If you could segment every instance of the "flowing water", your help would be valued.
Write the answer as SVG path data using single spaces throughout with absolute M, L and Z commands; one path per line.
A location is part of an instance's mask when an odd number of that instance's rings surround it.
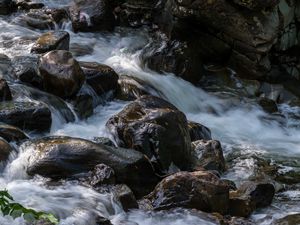
M 280 105 L 280 111 L 283 116 L 280 120 L 271 117 L 266 114 L 254 103 L 248 99 L 237 96 L 231 98 L 219 97 L 213 93 L 209 93 L 171 74 L 159 74 L 144 67 L 141 62 L 140 55 L 143 48 L 152 41 L 143 28 L 137 30 L 125 29 L 118 29 L 113 33 L 73 33 L 70 24 L 66 23 L 55 28 L 67 30 L 71 36 L 71 46 L 79 44 L 85 48 L 93 48 L 89 54 L 77 58 L 82 61 L 93 61 L 106 64 L 114 68 L 118 74 L 137 77 L 156 90 L 153 94 L 168 100 L 185 113 L 188 119 L 204 124 L 211 129 L 214 138 L 221 141 L 225 153 L 230 162 L 228 172 L 223 176 L 233 180 L 238 184 L 254 175 L 257 168 L 257 158 L 268 159 L 272 163 L 280 166 L 282 173 L 300 169 L 300 122 L 295 117 L 300 115 L 300 108 L 286 105 Z M 163 225 L 201 224 L 205 225 L 215 224 L 212 220 L 205 219 L 189 211 L 180 209 L 168 212 L 145 212 L 141 210 L 137 210 L 125 213 L 111 194 L 100 194 L 90 189 L 71 182 L 67 182 L 50 188 L 47 184 L 47 179 L 39 177 L 30 178 L 24 173 L 31 151 L 31 149 L 18 149 L 12 156 L 10 161 L 2 173 L 0 180 L 0 189 L 6 188 L 18 202 L 28 207 L 53 213 L 60 217 L 60 224 L 69 225 L 94 225 L 96 214 L 110 219 L 114 224 L 143 225 L 148 225 L 152 224 Z M 63 104 L 69 116 L 64 115 L 58 110 L 52 107 L 53 124 L 49 135 L 65 135 L 90 139 L 94 137 L 110 137 L 105 128 L 105 124 L 109 117 L 120 111 L 129 102 L 114 100 L 99 105 L 92 116 L 86 120 L 81 121 L 76 118 L 68 119 L 72 113 L 72 107 L 67 104 Z M 18 55 L 28 55 L 34 39 L 42 32 L 38 30 L 33 30 L 20 25 L 21 15 L 16 14 L 8 17 L 0 17 L 0 52 L 11 57 Z M 285 215 L 300 212 L 300 189 L 296 187 L 292 190 L 282 192 L 276 196 L 272 206 L 254 213 L 252 217 L 259 224 L 270 224 L 274 218 L 279 218 Z M 14 220 L 9 217 L 0 217 L 0 225 L 26 224 L 21 218 Z M 32 97 L 35 91 L 27 89 L 23 90 L 20 85 L 10 83 L 11 88 L 22 90 L 22 95 Z M 42 1 L 50 7 L 69 4 L 69 0 L 61 1 Z M 46 98 L 41 100 L 51 105 L 51 97 Z M 99 99 L 95 97 L 94 101 L 99 103 Z

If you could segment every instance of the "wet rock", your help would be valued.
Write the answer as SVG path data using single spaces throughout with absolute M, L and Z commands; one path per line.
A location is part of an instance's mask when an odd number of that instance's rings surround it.
M 44 4 L 42 3 L 37 2 L 33 2 L 29 0 L 15 0 L 16 4 L 16 6 L 20 9 L 26 10 L 35 9 L 39 9 L 44 7 Z
M 191 165 L 191 153 L 190 140 L 186 118 L 184 114 L 171 104 L 159 98 L 151 96 L 143 96 L 127 106 L 118 114 L 110 118 L 106 125 L 107 127 L 114 137 L 119 146 L 136 149 L 136 150 L 144 154 L 154 163 L 158 166 L 159 170 L 163 170 L 168 171 L 171 165 L 183 169 L 188 169 Z
M 172 41 L 170 42 L 164 38 L 163 39 L 159 38 L 159 41 L 155 42 L 155 41 L 146 47 L 143 51 L 142 58 L 145 65 L 151 69 L 161 73 L 165 72 L 169 73 L 173 73 L 177 76 L 192 83 L 197 83 L 201 78 L 203 71 L 203 65 L 197 51 L 195 52 L 196 46 L 191 46 L 194 42 L 186 42 Z
M 118 84 L 118 76 L 114 70 L 110 67 L 105 65 L 94 62 L 79 62 L 80 65 L 85 75 L 87 84 L 89 84 L 98 95 L 101 95 L 111 91 L 114 92 L 116 91 Z
M 111 147 L 94 143 L 90 141 L 82 139 L 67 137 L 45 137 L 47 138 L 36 139 L 28 142 L 23 145 L 23 148 L 29 148 L 34 150 L 29 160 L 27 171 L 28 175 L 33 175 L 37 174 L 56 179 L 69 177 L 76 174 L 86 172 L 93 170 L 96 165 L 100 164 L 104 164 L 110 167 L 115 171 L 116 181 L 117 183 L 126 184 L 139 196 L 149 193 L 158 180 L 154 173 L 151 165 L 144 155 L 134 150 Z
M 107 219 L 102 217 L 98 216 L 96 220 L 96 225 L 114 225 L 110 222 L 111 221 Z
M 12 100 L 12 97 L 10 89 L 5 79 L 1 79 L 0 77 L 0 102 L 3 101 L 8 101 Z
M 51 29 L 55 28 L 55 24 L 60 24 L 68 20 L 68 16 L 67 12 L 63 9 L 48 9 L 44 8 L 46 9 L 33 9 L 28 12 L 24 17 L 24 21 L 27 26 L 43 30 L 51 28 Z
M 15 5 L 13 1 L 11 0 L 0 0 L 0 15 L 5 15 L 9 14 L 14 11 L 15 8 L 14 7 Z
M 33 131 L 47 131 L 50 129 L 52 120 L 50 111 L 47 106 L 41 103 L 33 102 L 16 102 L 8 101 L 0 103 L 0 121 L 5 121 L 7 124 L 15 126 L 21 129 Z
M 38 57 L 32 56 L 16 56 L 12 61 L 15 73 L 18 79 L 23 82 L 31 85 L 35 87 L 42 88 L 42 82 L 41 78 L 38 74 Z
M 195 122 L 189 121 L 188 123 L 188 127 L 192 143 L 193 142 L 199 140 L 212 140 L 211 133 L 210 129 L 201 124 Z
M 138 208 L 138 204 L 136 199 L 133 193 L 127 185 L 126 185 L 120 184 L 122 185 L 117 185 L 112 188 L 112 191 L 116 200 L 121 203 L 123 210 L 127 212 L 131 209 L 135 209 Z
M 116 147 L 114 143 L 108 138 L 104 137 L 95 137 L 93 138 L 93 142 L 95 142 L 97 144 L 108 145 L 106 146 Z
M 248 217 L 255 209 L 268 206 L 271 204 L 275 193 L 275 189 L 273 185 L 269 183 L 260 183 L 250 182 L 246 182 L 240 186 L 237 191 L 230 192 L 230 202 L 229 211 L 230 215 L 244 217 Z
M 94 167 L 93 171 L 89 172 L 87 182 L 93 187 L 102 186 L 100 185 L 107 184 L 115 184 L 115 174 L 114 170 L 110 167 L 104 164 L 99 164 Z
M 198 171 L 194 172 L 179 172 L 168 177 L 163 180 L 158 184 L 154 190 L 148 197 L 151 201 L 154 209 L 159 210 L 163 210 L 167 209 L 180 207 L 197 209 L 206 212 L 217 212 L 224 214 L 227 212 L 229 203 L 229 189 L 227 185 L 215 175 L 209 172 L 205 171 Z
M 1 123 L 0 124 L 0 137 L 1 137 L 7 141 L 10 142 L 19 142 L 21 141 L 29 138 L 23 131 L 16 127 Z
M 240 6 L 247 8 L 251 10 L 260 10 L 268 8 L 272 8 L 278 4 L 279 2 L 279 0 L 250 0 L 246 1 L 242 0 L 233 0 L 234 3 L 239 5 Z
M 207 170 L 215 170 L 221 173 L 225 171 L 226 169 L 225 159 L 224 158 L 222 149 L 221 144 L 219 141 L 213 140 L 197 140 L 199 141 L 192 142 L 192 148 L 196 157 L 196 166 L 201 167 L 202 167 Z
M 6 162 L 8 159 L 10 154 L 13 150 L 11 146 L 10 146 L 8 142 L 7 142 L 3 139 L 0 136 L 0 163 Z
M 79 0 L 74 0 L 74 1 L 69 10 L 73 28 L 75 32 L 82 31 L 90 31 L 109 30 L 113 30 L 115 23 L 115 19 L 113 13 L 113 8 L 112 1 L 108 0 L 85 0 L 87 1 Z
M 15 78 L 14 69 L 13 71 L 12 63 L 9 57 L 3 54 L 0 54 L 0 78 L 3 78 L 7 80 L 14 80 Z
M 94 48 L 93 44 L 89 43 L 88 45 L 83 43 L 70 43 L 70 52 L 72 52 L 73 56 L 79 57 L 77 56 L 83 56 L 88 55 L 93 53 L 94 49 Z
M 92 115 L 94 111 L 93 102 L 93 98 L 91 95 L 85 94 L 81 94 L 81 93 L 76 96 L 74 101 L 73 102 L 74 110 L 80 119 L 86 119 Z
M 85 80 L 84 74 L 80 67 L 78 62 L 75 60 L 70 52 L 62 50 L 56 50 L 49 52 L 41 57 L 39 63 L 39 71 L 43 81 L 43 86 L 46 91 L 53 94 L 63 98 L 68 98 L 74 96 L 79 91 Z
M 39 38 L 33 46 L 31 50 L 32 53 L 42 54 L 53 50 L 67 50 L 68 52 L 69 48 L 70 36 L 68 32 L 64 31 L 50 31 L 40 36 Z
M 124 75 L 123 75 L 119 77 L 118 83 L 117 98 L 121 99 L 122 100 L 131 101 L 136 99 L 144 95 L 153 95 L 158 92 L 153 88 L 153 87 L 141 80 L 135 77 L 128 76 Z
M 278 108 L 276 102 L 270 99 L 266 98 L 260 98 L 258 101 L 258 103 L 262 108 L 265 112 L 269 113 L 273 113 L 278 112 Z
M 292 215 L 288 215 L 280 219 L 278 219 L 271 224 L 272 225 L 295 225 L 300 224 L 300 214 L 290 214 Z

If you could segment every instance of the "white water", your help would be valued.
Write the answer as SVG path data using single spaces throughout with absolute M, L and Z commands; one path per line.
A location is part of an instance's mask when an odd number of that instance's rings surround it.
M 242 101 L 239 105 L 233 104 L 227 99 L 222 99 L 210 94 L 171 74 L 161 75 L 142 67 L 139 58 L 140 51 L 151 41 L 144 30 L 128 30 L 124 29 L 111 34 L 73 33 L 70 29 L 71 43 L 78 43 L 93 47 L 93 53 L 85 56 L 79 57 L 78 60 L 100 62 L 111 66 L 121 75 L 128 75 L 137 77 L 153 87 L 158 91 L 158 95 L 170 101 L 187 115 L 188 119 L 204 124 L 211 129 L 214 138 L 220 140 L 226 153 L 229 154 L 234 151 L 239 151 L 241 155 L 253 155 L 281 157 L 292 156 L 300 157 L 300 137 L 299 120 L 287 120 L 287 126 L 283 127 L 275 120 L 266 120 L 261 118 L 268 116 L 256 106 Z M 181 211 L 169 213 L 148 213 L 138 210 L 125 214 L 110 194 L 102 195 L 80 185 L 68 182 L 51 188 L 46 185 L 46 180 L 39 177 L 31 179 L 24 172 L 27 164 L 27 160 L 30 156 L 30 149 L 20 150 L 20 154 L 10 162 L 0 179 L 0 189 L 7 188 L 15 200 L 29 207 L 54 213 L 59 216 L 63 225 L 93 225 L 95 213 L 110 219 L 114 224 L 141 225 L 148 225 L 152 224 L 163 225 L 201 224 L 210 225 L 215 223 L 206 221 L 186 211 Z M 105 124 L 109 117 L 120 111 L 129 102 L 113 101 L 97 107 L 93 116 L 86 120 L 67 124 L 56 115 L 51 130 L 51 135 L 66 135 L 90 139 L 94 137 L 109 136 L 105 129 Z M 10 48 L 0 44 L 0 52 L 12 56 L 29 54 L 32 45 L 21 41 L 25 35 L 29 40 L 41 33 L 8 22 L 9 18 L 5 21 L 0 18 L 0 43 L 9 40 L 13 40 L 15 44 Z M 225 176 L 238 182 L 246 179 L 254 173 L 255 161 L 251 158 L 237 161 L 234 165 Z M 299 212 L 300 208 L 298 204 L 293 205 L 290 201 L 286 204 L 278 200 L 273 207 L 255 215 L 254 219 L 260 220 L 271 214 L 275 217 L 280 217 L 287 213 Z M 6 225 L 11 224 L 23 224 L 22 219 L 13 220 L 8 217 L 0 217 L 0 224 Z M 288 106 L 282 106 L 281 109 L 286 116 L 289 112 L 299 113 L 299 108 L 292 108 Z M 53 8 L 59 4 L 66 5 L 70 1 L 42 1 Z M 286 192 L 291 199 L 296 192 Z M 265 220 L 260 224 L 269 224 L 270 220 Z M 290 204 L 294 207 L 294 211 L 289 208 Z

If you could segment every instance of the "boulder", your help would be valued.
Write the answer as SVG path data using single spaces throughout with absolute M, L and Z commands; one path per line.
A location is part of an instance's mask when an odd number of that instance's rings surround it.
M 186 116 L 176 108 L 176 107 L 162 99 L 151 96 L 143 96 L 126 106 L 122 111 L 109 119 L 106 125 L 109 131 L 110 131 L 118 145 L 123 147 L 136 149 L 136 150 L 144 154 L 158 167 L 159 171 L 168 171 L 172 165 L 184 170 L 190 168 L 191 164 L 191 145 Z
M 188 123 L 188 127 L 192 143 L 193 142 L 199 140 L 212 140 L 211 133 L 210 129 L 203 125 L 192 121 L 189 121 Z
M 205 171 L 197 171 L 195 172 L 179 172 L 168 177 L 164 179 L 159 183 L 151 194 L 146 198 L 149 198 L 155 210 L 162 210 L 179 207 L 197 209 L 206 212 L 217 212 L 222 214 L 226 214 L 228 209 L 229 203 L 229 188 L 226 183 L 225 183 L 212 173 Z
M 68 98 L 74 96 L 80 89 L 85 81 L 85 77 L 83 72 L 80 67 L 78 62 L 75 60 L 70 52 L 62 50 L 55 50 L 47 53 L 40 58 L 39 65 L 39 69 L 40 75 L 43 81 L 43 86 L 46 91 L 53 94 L 63 98 Z
M 295 225 L 300 224 L 300 214 L 298 213 L 294 214 L 292 214 L 285 216 L 282 218 L 276 220 L 270 225 Z
M 173 73 L 177 76 L 192 83 L 197 83 L 201 79 L 204 69 L 199 53 L 194 49 L 197 49 L 197 46 L 193 46 L 194 42 L 181 42 L 176 40 L 172 41 L 167 41 L 169 40 L 165 38 L 159 37 L 157 39 L 145 47 L 142 54 L 142 59 L 145 66 L 155 71 L 162 73 L 166 72 L 169 73 Z
M 111 91 L 114 93 L 117 89 L 118 85 L 118 75 L 111 67 L 101 64 L 94 62 L 79 62 L 80 65 L 85 75 L 87 84 L 91 86 L 95 92 L 99 95 L 102 95 Z
M 197 167 L 201 167 L 207 170 L 215 170 L 221 173 L 225 171 L 226 169 L 226 165 L 222 149 L 221 144 L 219 141 L 213 140 L 197 140 L 199 141 L 192 142 L 192 148 L 194 152 L 196 158 L 196 162 L 195 163 Z
M 38 57 L 34 56 L 15 56 L 12 61 L 15 73 L 17 78 L 21 81 L 27 84 L 29 84 L 35 87 L 42 89 L 42 80 L 40 76 L 38 74 L 38 61 L 39 61 Z
M 0 78 L 0 102 L 4 101 L 8 101 L 12 100 L 12 97 L 10 89 L 5 79 Z
M 84 119 L 86 119 L 92 115 L 94 111 L 93 101 L 93 97 L 91 95 L 83 93 L 79 93 L 72 102 L 73 104 L 74 110 L 79 118 L 83 120 Z
M 0 137 L 0 162 L 1 164 L 7 161 L 11 152 L 13 151 L 13 149 L 9 144 L 9 143 L 5 141 L 5 140 Z
M 144 155 L 134 150 L 118 148 L 97 144 L 87 140 L 77 138 L 65 137 L 47 137 L 45 138 L 36 139 L 23 144 L 23 148 L 29 148 L 33 150 L 32 154 L 30 157 L 27 172 L 29 175 L 33 175 L 37 174 L 55 179 L 70 177 L 77 174 L 93 170 L 96 165 L 100 164 L 104 164 L 110 167 L 114 170 L 117 183 L 126 184 L 139 196 L 149 193 L 157 182 L 158 180 L 150 163 Z
M 258 103 L 262 108 L 265 112 L 270 113 L 274 113 L 278 112 L 278 108 L 276 103 L 275 101 L 271 99 L 265 98 L 264 99 L 263 97 L 258 99 Z
M 109 31 L 113 30 L 115 23 L 115 18 L 113 14 L 113 5 L 112 1 L 108 0 L 74 0 L 73 4 L 69 7 L 71 21 L 72 21 L 73 30 L 76 32 L 81 31 L 90 31 L 109 30 Z
M 116 147 L 114 143 L 108 138 L 104 137 L 94 137 L 93 140 L 94 143 L 99 144 L 105 145 L 113 147 Z
M 104 164 L 99 164 L 94 167 L 93 171 L 88 172 L 87 177 L 86 179 L 85 177 L 85 182 L 92 186 L 92 187 L 96 188 L 104 184 L 115 184 L 115 174 L 114 170 L 110 167 Z
M 67 50 L 68 52 L 69 48 L 70 36 L 68 32 L 64 31 L 51 31 L 41 35 L 33 46 L 31 50 L 32 53 L 42 54 L 53 50 Z
M 23 131 L 16 127 L 2 123 L 0 123 L 0 136 L 8 142 L 19 142 L 21 141 L 29 138 Z
M 5 121 L 7 124 L 15 126 L 21 129 L 33 131 L 49 131 L 52 122 L 51 113 L 47 106 L 39 102 L 16 102 L 8 101 L 0 103 L 0 121 Z
M 255 209 L 268 206 L 271 204 L 275 193 L 275 189 L 273 184 L 261 182 L 262 183 L 249 182 L 245 182 L 239 187 L 237 191 L 230 191 L 230 199 L 229 214 L 233 216 L 248 217 Z
M 9 14 L 14 11 L 15 7 L 13 6 L 15 6 L 14 1 L 10 0 L 0 0 L 0 15 L 5 15 Z

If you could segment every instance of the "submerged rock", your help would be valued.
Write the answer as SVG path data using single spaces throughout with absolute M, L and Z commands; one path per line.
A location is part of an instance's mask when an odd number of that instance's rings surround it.
M 9 125 L 1 123 L 0 124 L 0 137 L 1 137 L 7 141 L 10 142 L 19 142 L 21 141 L 29 138 L 23 131 L 16 127 Z
M 275 193 L 275 189 L 273 184 L 267 183 L 246 182 L 240 186 L 237 191 L 230 191 L 230 200 L 229 213 L 233 216 L 248 217 L 255 209 L 268 206 L 271 204 Z
M 80 65 L 85 75 L 87 84 L 90 85 L 97 94 L 100 95 L 110 92 L 111 91 L 115 93 L 118 85 L 118 78 L 119 78 L 116 72 L 110 67 L 106 65 L 97 63 L 95 62 L 79 62 Z
M 206 212 L 218 212 L 222 214 L 226 214 L 228 209 L 229 203 L 229 188 L 226 183 L 221 180 L 216 176 L 212 173 L 205 171 L 197 171 L 195 172 L 179 172 L 168 177 L 163 180 L 158 184 L 154 190 L 148 197 L 153 205 L 154 209 L 158 210 L 162 210 L 179 207 L 197 209 Z
M 38 174 L 46 177 L 55 178 L 65 178 L 80 173 L 87 172 L 93 170 L 96 165 L 100 164 L 104 164 L 110 167 L 115 171 L 116 181 L 118 183 L 125 183 L 139 196 L 149 193 L 158 180 L 154 173 L 154 172 L 150 163 L 144 155 L 134 150 L 129 149 L 117 148 L 94 143 L 90 141 L 78 138 L 64 137 L 45 137 L 47 138 L 36 139 L 28 142 L 23 145 L 23 148 L 29 148 L 34 149 L 29 160 L 27 171 L 29 175 L 33 175 Z
M 21 129 L 33 131 L 49 131 L 52 122 L 51 113 L 48 107 L 42 103 L 34 102 L 15 102 L 9 101 L 0 103 L 0 121 L 4 121 L 6 123 L 20 128 Z
M 284 217 L 280 219 L 275 220 L 271 225 L 296 225 L 300 224 L 300 214 L 298 213 L 294 214 L 291 214 Z
M 196 163 L 195 161 L 196 166 L 201 167 L 202 167 L 207 170 L 215 170 L 221 173 L 225 171 L 226 169 L 225 159 L 224 158 L 222 149 L 221 144 L 219 141 L 213 140 L 197 140 L 199 141 L 192 142 L 192 148 L 194 152 L 196 159 Z
M 112 188 L 112 192 L 115 199 L 119 202 L 120 202 L 124 211 L 127 212 L 131 209 L 136 209 L 138 208 L 138 204 L 136 199 L 133 193 L 127 185 L 120 184 L 122 185 L 117 185 Z
M 33 46 L 31 50 L 32 53 L 42 54 L 53 50 L 67 50 L 68 52 L 69 48 L 70 36 L 68 32 L 64 31 L 50 31 L 40 36 L 36 42 Z
M 78 62 L 75 60 L 70 52 L 62 50 L 55 50 L 49 52 L 41 57 L 39 63 L 39 71 L 43 81 L 43 86 L 46 91 L 53 94 L 63 98 L 68 98 L 74 96 L 79 91 L 85 80 L 84 74 L 80 67 Z
M 80 119 L 86 119 L 92 115 L 94 111 L 93 101 L 93 97 L 91 95 L 82 93 L 79 93 L 72 102 L 73 104 L 74 110 Z
M 12 100 L 12 97 L 10 89 L 5 79 L 1 79 L 1 76 L 0 78 L 0 102 L 3 101 L 8 101 Z
M 145 82 L 135 77 L 128 76 L 124 75 L 123 75 L 119 77 L 118 83 L 117 98 L 121 99 L 122 100 L 131 101 L 136 99 L 144 95 L 153 95 L 158 92 L 157 91 L 157 90 Z
M 90 31 L 109 30 L 113 30 L 115 23 L 115 19 L 113 13 L 113 1 L 107 0 L 74 0 L 74 1 L 69 10 L 73 28 L 75 32 L 82 31 Z
M 0 55 L 0 78 L 3 78 L 10 81 L 15 79 L 15 75 L 12 64 L 11 60 L 7 55 L 1 54 Z
M 119 146 L 136 149 L 138 151 L 143 153 L 161 169 L 167 171 L 173 166 L 176 166 L 183 170 L 191 167 L 191 145 L 186 116 L 176 108 L 176 107 L 162 99 L 151 96 L 143 96 L 125 107 L 121 112 L 109 119 L 106 125 L 107 127 L 114 137 Z

